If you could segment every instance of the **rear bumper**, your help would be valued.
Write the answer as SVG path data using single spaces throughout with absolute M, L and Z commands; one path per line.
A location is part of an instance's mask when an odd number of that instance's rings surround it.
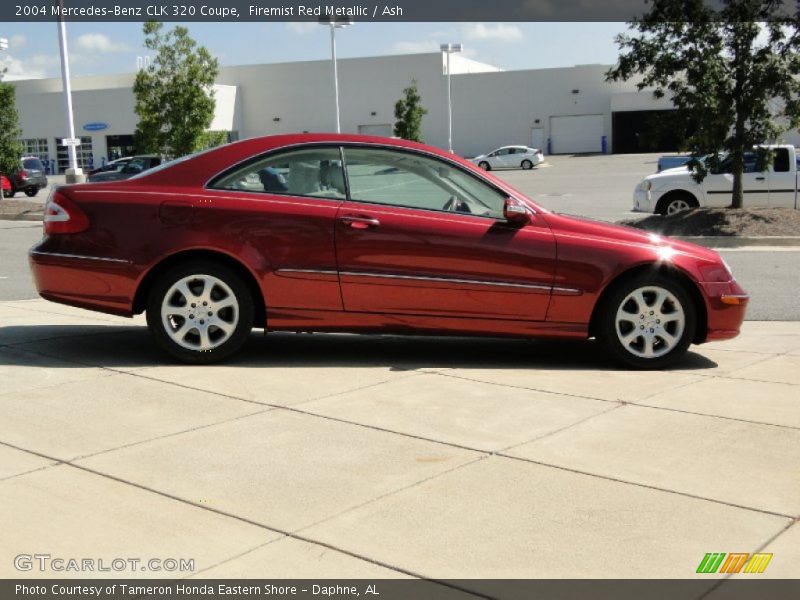
M 132 316 L 132 302 L 135 290 L 135 278 L 130 261 L 104 257 L 58 253 L 44 249 L 46 240 L 29 250 L 29 264 L 38 293 L 42 298 L 62 304 L 123 316 Z

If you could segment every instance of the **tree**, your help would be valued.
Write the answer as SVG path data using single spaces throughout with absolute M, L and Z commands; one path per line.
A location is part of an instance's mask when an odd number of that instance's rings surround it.
M 4 68 L 0 73 L 0 174 L 10 175 L 20 169 L 19 161 L 22 152 L 22 148 L 18 141 L 20 130 L 18 124 L 18 113 L 16 107 L 15 88 L 13 84 L 2 81 L 5 72 Z M 3 198 L 2 186 L 0 186 L 0 198 Z
M 403 139 L 419 142 L 423 141 L 421 132 L 422 118 L 428 111 L 421 106 L 421 97 L 418 91 L 416 80 L 412 80 L 410 85 L 403 90 L 404 97 L 397 101 L 395 105 L 395 115 L 396 121 L 394 127 L 394 135 Z
M 135 143 L 141 151 L 164 154 L 169 157 L 177 157 L 197 151 L 208 140 L 204 135 L 213 120 L 215 107 L 213 85 L 219 71 L 218 62 L 205 47 L 199 46 L 189 35 L 187 28 L 179 26 L 166 33 L 162 31 L 163 23 L 151 22 L 144 23 L 145 47 L 156 54 L 151 64 L 137 73 L 134 88 L 136 100 L 135 111 L 139 118 L 135 134 Z
M 652 11 L 629 24 L 638 35 L 621 34 L 615 38 L 620 50 L 619 63 L 605 74 L 609 81 L 625 80 L 638 76 L 637 89 L 654 88 L 654 95 L 659 98 L 669 94 L 677 112 L 673 121 L 681 126 L 682 150 L 690 150 L 693 158 L 690 165 L 698 182 L 718 167 L 723 154 L 730 155 L 734 182 L 731 208 L 741 208 L 743 204 L 742 176 L 744 169 L 744 154 L 755 146 L 777 140 L 781 133 L 800 124 L 800 55 L 800 34 L 797 17 L 790 18 L 782 13 L 782 0 L 720 0 L 718 10 L 710 9 L 708 0 L 652 0 Z M 770 106 L 777 100 L 783 107 L 780 124 Z M 768 159 L 766 150 L 760 149 L 760 161 Z

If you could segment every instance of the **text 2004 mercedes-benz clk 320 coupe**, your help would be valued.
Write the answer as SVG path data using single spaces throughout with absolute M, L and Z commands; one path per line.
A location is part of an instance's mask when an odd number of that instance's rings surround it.
M 188 362 L 211 362 L 228 356 L 241 346 L 254 326 L 272 330 L 583 338 L 596 337 L 605 350 L 623 364 L 637 368 L 662 368 L 680 358 L 691 344 L 737 336 L 748 298 L 718 254 L 708 249 L 622 227 L 552 213 L 478 167 L 436 148 L 399 140 L 347 135 L 303 134 L 245 140 L 169 163 L 125 181 L 59 187 L 47 202 L 44 239 L 29 252 L 39 294 L 47 299 L 89 309 L 130 316 L 144 311 L 156 342 L 173 356 Z

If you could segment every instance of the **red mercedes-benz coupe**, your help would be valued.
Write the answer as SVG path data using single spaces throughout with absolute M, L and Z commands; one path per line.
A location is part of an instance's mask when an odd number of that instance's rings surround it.
M 609 354 L 632 368 L 661 368 L 682 357 L 690 344 L 736 337 L 749 299 L 718 254 L 708 249 L 627 228 L 549 212 L 500 180 L 461 159 L 436 148 L 400 140 L 348 135 L 309 134 L 266 137 L 241 141 L 169 163 L 126 181 L 64 186 L 54 191 L 46 206 L 44 239 L 29 252 L 38 291 L 45 299 L 127 317 L 146 311 L 148 325 L 158 345 L 185 362 L 206 363 L 225 358 L 240 348 L 254 326 L 270 330 L 583 338 L 596 337 Z

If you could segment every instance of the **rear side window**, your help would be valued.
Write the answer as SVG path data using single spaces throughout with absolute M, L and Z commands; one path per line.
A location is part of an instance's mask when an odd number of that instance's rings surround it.
M 790 172 L 790 161 L 789 152 L 787 148 L 777 148 L 775 152 L 773 164 L 773 168 L 774 172 Z
M 347 197 L 340 151 L 336 148 L 312 148 L 285 152 L 251 162 L 245 166 L 234 169 L 211 183 L 212 189 L 324 198 L 343 200 Z
M 27 169 L 36 170 L 45 170 L 41 162 L 38 158 L 28 158 L 23 160 L 23 168 Z

